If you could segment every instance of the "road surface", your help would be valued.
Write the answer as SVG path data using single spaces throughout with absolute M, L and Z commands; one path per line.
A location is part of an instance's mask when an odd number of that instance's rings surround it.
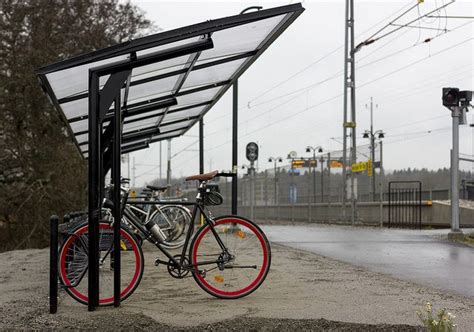
M 435 237 L 446 234 L 450 230 L 410 230 L 369 228 L 341 226 L 311 225 L 307 224 L 302 226 L 294 225 L 289 226 L 273 225 L 266 225 L 262 227 L 272 242 L 312 252 L 358 266 L 364 267 L 372 271 L 388 274 L 395 277 L 469 297 L 474 298 L 474 248 L 459 244 L 455 244 Z

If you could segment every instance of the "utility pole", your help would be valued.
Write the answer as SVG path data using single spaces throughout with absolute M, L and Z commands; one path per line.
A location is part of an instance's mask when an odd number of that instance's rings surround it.
M 452 139 L 451 162 L 451 213 L 452 217 L 451 230 L 448 235 L 455 238 L 460 234 L 462 234 L 459 227 L 459 190 L 458 186 L 459 172 L 459 123 L 460 123 L 459 119 L 461 115 L 461 107 L 454 107 L 452 113 Z
M 127 154 L 127 175 L 130 180 L 131 175 L 130 168 L 130 154 Z
M 451 162 L 451 230 L 447 237 L 451 239 L 459 239 L 463 238 L 463 234 L 460 229 L 459 220 L 459 124 L 466 124 L 466 112 L 468 111 L 468 107 L 472 107 L 470 104 L 472 97 L 473 91 L 461 91 L 457 88 L 443 88 L 442 95 L 443 106 L 447 107 L 451 111 L 452 121 L 452 139 Z
M 275 207 L 278 203 L 278 199 L 277 194 L 278 193 L 277 188 L 277 180 L 278 182 L 277 173 L 277 162 L 283 163 L 283 158 L 281 157 L 269 157 L 268 162 L 273 162 L 274 164 L 274 199 Z
M 357 162 L 356 153 L 356 123 L 355 90 L 355 59 L 354 36 L 354 0 L 346 0 L 345 27 L 344 69 L 344 91 L 343 114 L 343 188 L 342 209 L 343 219 L 346 219 L 346 211 L 347 181 L 347 168 Z M 356 173 L 350 172 L 350 189 L 351 211 L 351 224 L 355 225 L 356 215 Z M 351 128 L 351 151 L 350 164 L 347 163 L 347 129 Z M 348 102 L 350 92 L 350 121 L 348 121 L 348 114 L 349 104 Z
M 379 178 L 380 202 L 379 210 L 380 216 L 380 226 L 383 227 L 383 143 L 381 139 L 379 143 L 380 145 L 380 166 L 379 164 L 380 174 Z
M 132 175 L 132 188 L 135 188 L 136 184 L 136 176 L 135 178 L 136 172 L 135 157 L 133 157 Z
M 312 165 L 312 161 L 316 164 L 316 151 L 322 154 L 323 150 L 324 149 L 320 146 L 312 147 L 314 146 L 307 146 L 306 148 L 306 152 L 308 153 L 312 151 L 313 153 L 313 157 L 311 162 L 310 160 L 310 170 L 311 172 L 311 166 L 313 171 L 312 173 L 313 181 L 313 202 L 316 203 L 316 166 L 317 165 Z M 321 202 L 323 202 L 323 189 L 321 186 Z M 323 180 L 321 178 L 321 184 L 323 184 Z M 321 154 L 321 161 L 322 159 L 323 158 Z
M 331 203 L 331 193 L 332 195 L 331 188 L 331 160 L 330 153 L 328 153 L 327 161 L 328 177 L 328 207 Z
M 168 139 L 167 142 L 168 142 L 167 146 L 168 150 L 167 157 L 167 186 L 170 187 L 171 187 L 171 139 Z
M 372 169 L 374 164 L 375 160 L 375 138 L 373 128 L 373 97 L 371 97 L 370 102 L 370 129 L 371 137 L 370 141 L 371 147 L 371 159 Z M 375 172 L 372 170 L 371 184 L 372 190 L 372 201 L 375 201 Z
M 161 182 L 162 179 L 162 141 L 160 141 L 159 144 L 159 178 Z
M 321 172 L 321 203 L 325 202 L 324 201 L 324 168 L 324 160 L 323 155 L 320 156 Z

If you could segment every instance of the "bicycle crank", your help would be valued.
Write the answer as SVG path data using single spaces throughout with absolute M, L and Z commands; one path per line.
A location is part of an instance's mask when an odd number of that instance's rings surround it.
M 178 266 L 170 259 L 167 265 L 167 269 L 170 275 L 175 278 L 180 279 L 185 277 L 189 274 L 190 270 L 187 266 L 189 266 L 189 259 L 185 256 L 184 259 L 182 263 L 182 266 Z M 181 255 L 176 255 L 172 257 L 177 261 L 180 261 L 181 257 Z

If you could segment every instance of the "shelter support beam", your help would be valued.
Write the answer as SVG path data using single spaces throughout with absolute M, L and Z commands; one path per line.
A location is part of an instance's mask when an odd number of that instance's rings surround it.
M 237 175 L 238 169 L 238 81 L 236 80 L 233 84 L 233 99 L 232 122 L 232 173 L 234 173 L 234 177 L 232 179 L 232 193 L 231 212 L 233 215 L 237 214 L 238 182 L 237 184 L 238 179 Z

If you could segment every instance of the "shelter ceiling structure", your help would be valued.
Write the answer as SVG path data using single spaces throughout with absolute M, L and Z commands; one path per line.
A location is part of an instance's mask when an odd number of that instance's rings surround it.
M 230 87 L 266 49 L 305 9 L 300 4 L 293 4 L 209 21 L 152 35 L 88 53 L 40 68 L 37 72 L 42 88 L 65 121 L 68 130 L 83 158 L 88 158 L 89 132 L 89 72 L 103 70 L 99 83 L 101 91 L 110 77 L 106 72 L 115 66 L 122 68 L 130 62 L 130 71 L 125 83 L 121 86 L 122 138 L 121 153 L 126 153 L 145 148 L 151 143 L 180 136 L 184 134 L 209 111 Z M 103 131 L 112 124 L 114 115 L 113 104 L 103 119 Z

